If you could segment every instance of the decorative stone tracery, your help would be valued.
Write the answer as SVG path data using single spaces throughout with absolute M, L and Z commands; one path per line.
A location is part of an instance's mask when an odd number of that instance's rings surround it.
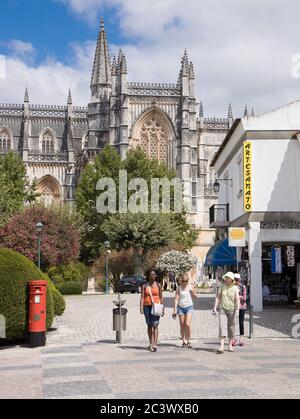
M 7 130 L 4 129 L 0 131 L 0 152 L 5 152 L 11 149 L 11 141 L 9 133 L 8 134 Z
M 48 130 L 44 132 L 42 136 L 42 153 L 45 154 L 54 154 L 55 152 L 55 140 L 53 134 Z
M 169 158 L 169 148 L 171 140 L 171 133 L 167 122 L 164 118 L 160 113 L 154 111 L 141 118 L 141 120 L 137 121 L 135 131 L 133 138 L 131 142 L 131 146 L 134 147 L 140 146 L 141 148 L 150 158 L 159 160 L 161 162 L 168 164 Z
M 57 180 L 53 177 L 49 175 L 42 177 L 38 183 L 38 192 L 40 196 L 40 200 L 44 203 L 45 206 L 51 206 L 52 204 L 60 202 L 62 198 L 61 188 Z

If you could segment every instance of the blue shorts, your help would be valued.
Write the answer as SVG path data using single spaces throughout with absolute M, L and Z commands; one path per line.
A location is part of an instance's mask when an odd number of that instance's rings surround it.
M 177 308 L 177 312 L 178 316 L 183 316 L 188 314 L 192 314 L 193 312 L 193 305 L 188 307 L 183 308 L 179 306 Z
M 147 325 L 149 326 L 147 327 L 157 327 L 159 324 L 160 318 L 161 317 L 152 315 L 151 310 L 152 312 L 152 306 L 144 306 L 144 313 Z

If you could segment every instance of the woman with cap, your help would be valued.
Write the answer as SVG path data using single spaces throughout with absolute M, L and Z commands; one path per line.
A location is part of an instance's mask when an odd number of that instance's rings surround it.
M 218 312 L 219 318 L 219 328 L 220 348 L 217 353 L 222 354 L 224 353 L 225 340 L 227 336 L 229 340 L 229 352 L 234 352 L 233 343 L 236 336 L 236 320 L 239 308 L 240 301 L 239 296 L 239 292 L 238 288 L 235 284 L 235 278 L 233 272 L 229 272 L 223 277 L 224 281 L 224 284 L 219 290 L 217 295 L 213 312 L 215 316 Z
M 246 309 L 247 309 L 247 291 L 246 286 L 242 284 L 242 282 L 240 274 L 236 273 L 235 276 L 235 283 L 239 290 L 239 298 L 240 302 L 239 311 L 239 327 L 240 335 L 239 346 L 244 346 L 244 338 L 245 330 L 244 326 Z M 233 345 L 234 347 L 238 344 L 237 340 L 234 340 Z

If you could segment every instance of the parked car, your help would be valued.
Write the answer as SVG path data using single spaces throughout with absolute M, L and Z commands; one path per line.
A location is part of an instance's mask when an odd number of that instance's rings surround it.
M 128 276 L 124 277 L 120 280 L 118 288 L 118 293 L 119 291 L 122 295 L 124 292 L 139 293 L 140 291 L 140 287 L 147 281 L 141 276 Z

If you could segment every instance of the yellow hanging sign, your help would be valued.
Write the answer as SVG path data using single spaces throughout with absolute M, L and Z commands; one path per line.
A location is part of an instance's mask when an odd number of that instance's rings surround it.
M 244 142 L 244 158 L 243 162 L 244 166 L 244 212 L 251 212 L 252 210 L 252 143 L 251 141 L 248 141 Z

